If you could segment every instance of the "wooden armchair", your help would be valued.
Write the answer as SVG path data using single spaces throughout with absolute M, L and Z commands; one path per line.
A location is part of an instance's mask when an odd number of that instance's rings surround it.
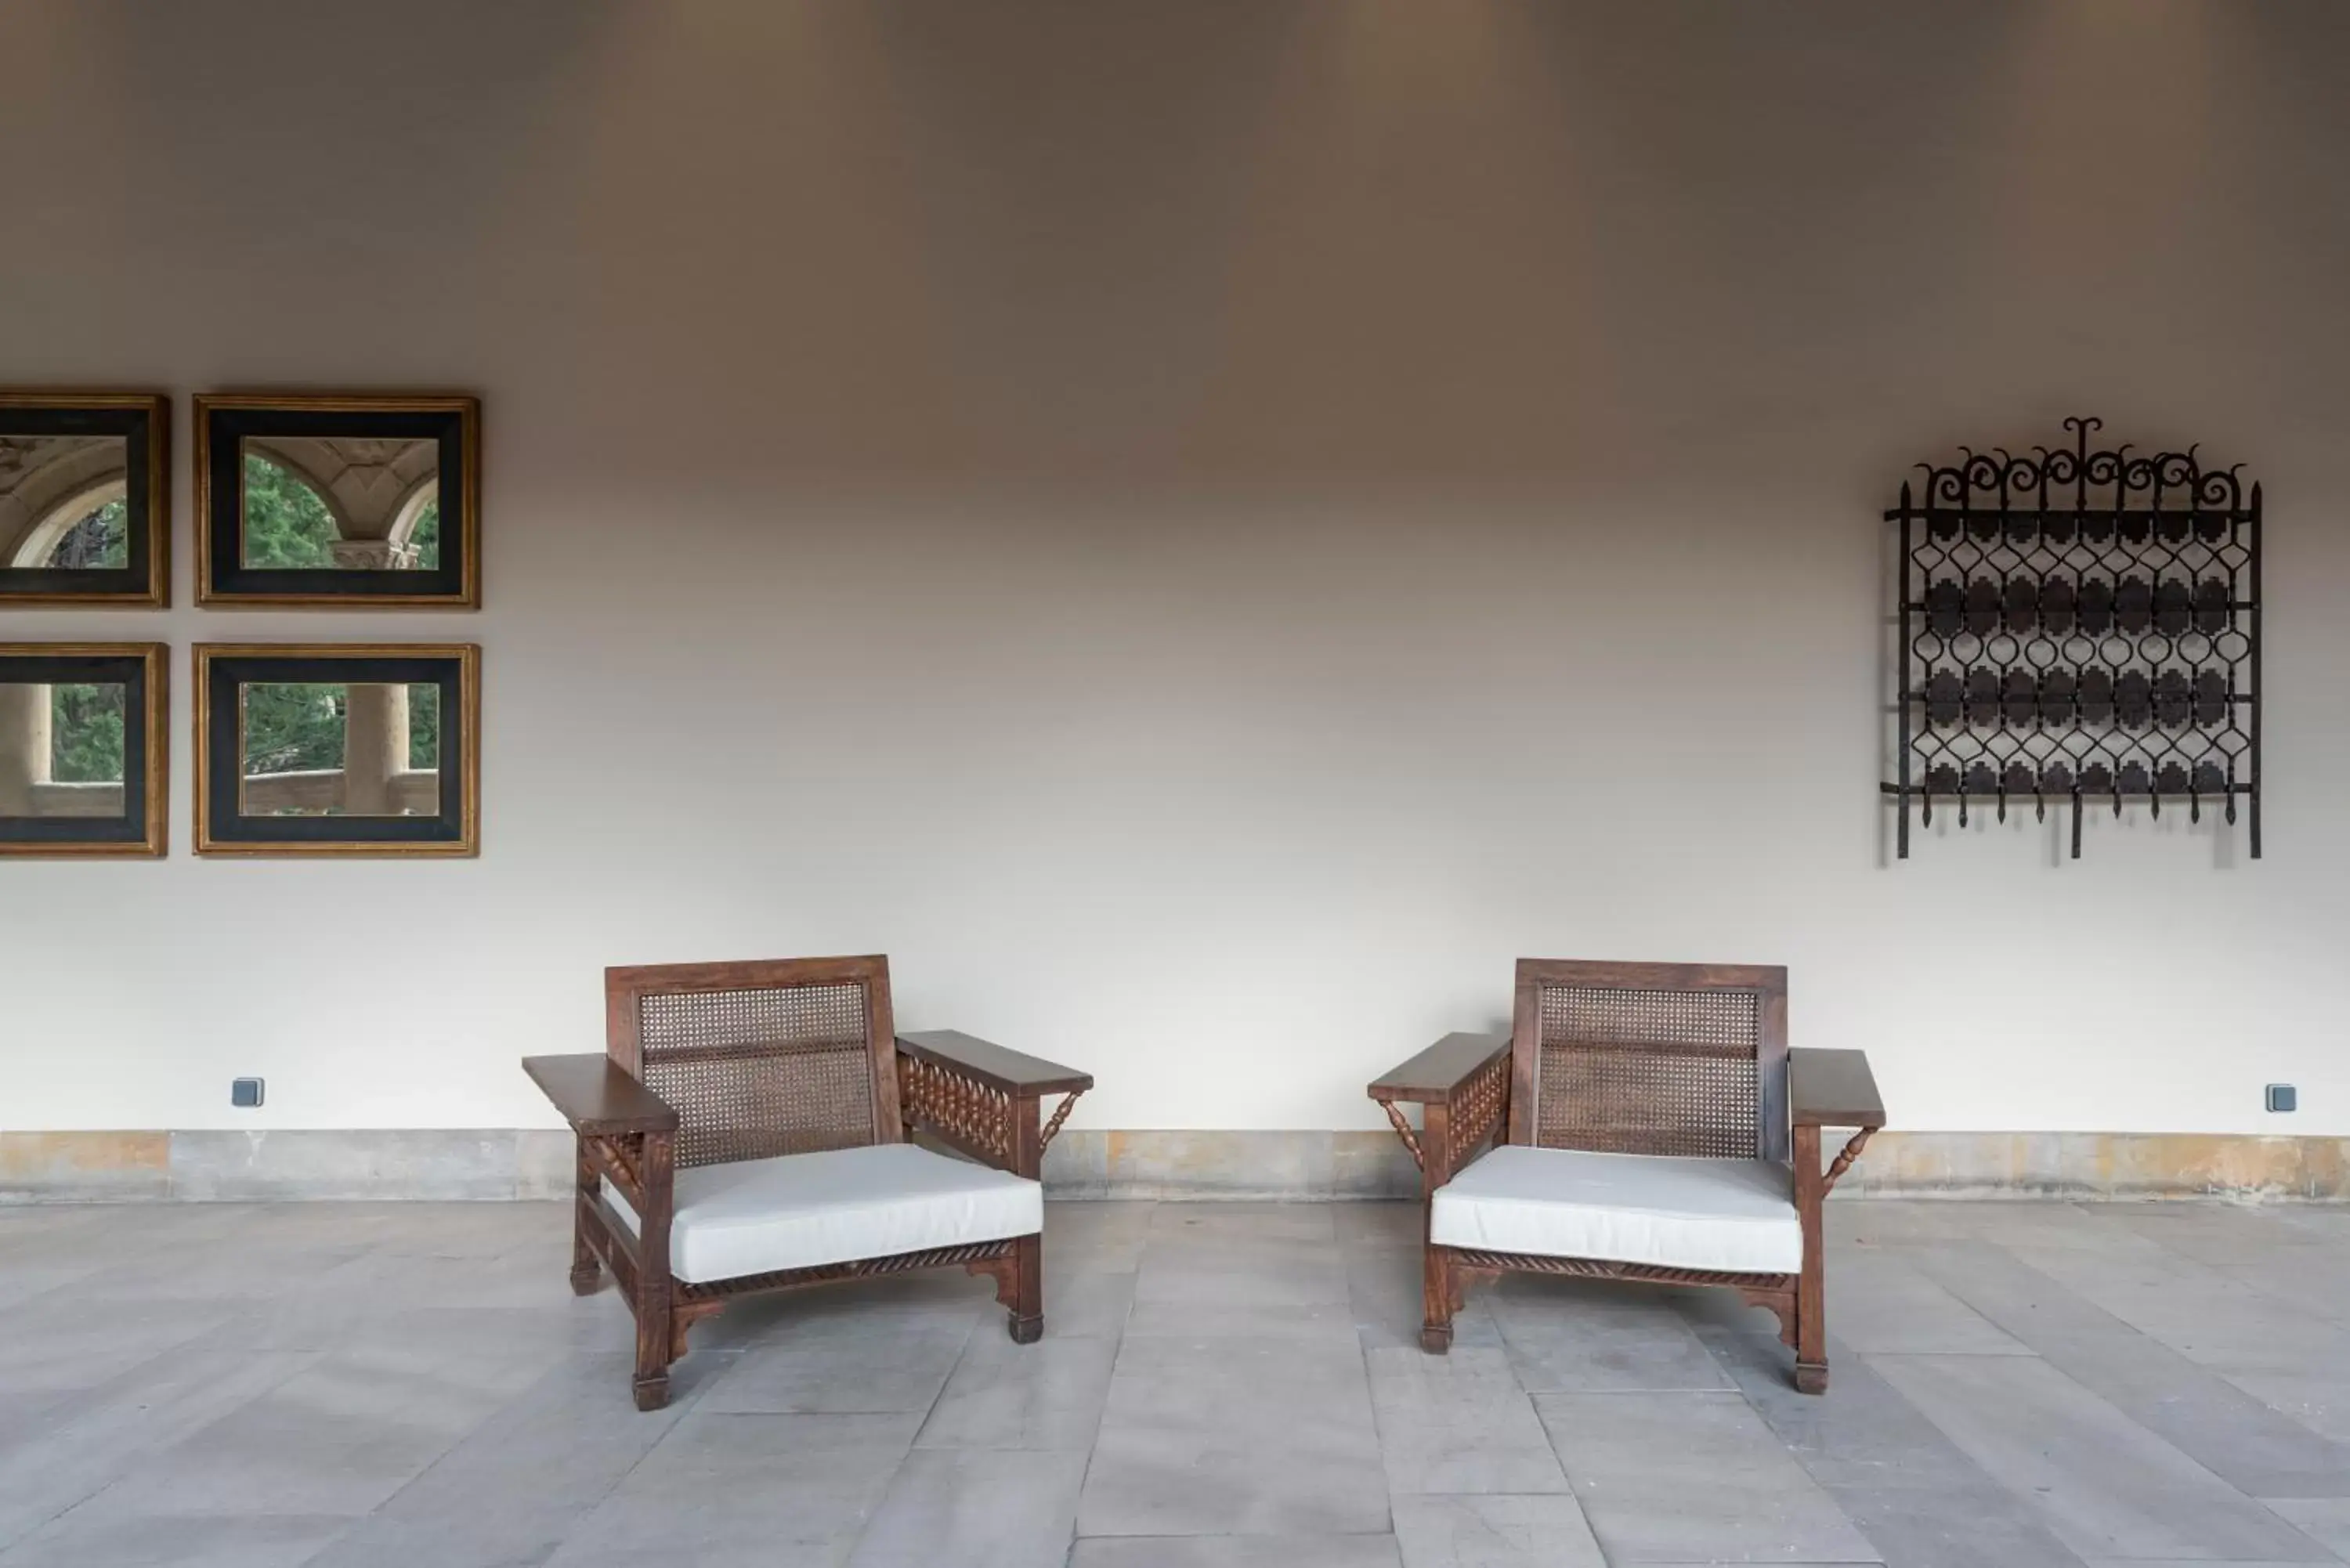
M 588 1295 L 608 1269 L 638 1322 L 634 1393 L 640 1410 L 662 1407 L 690 1326 L 748 1294 L 954 1264 L 993 1277 L 1015 1343 L 1041 1336 L 1042 1154 L 1091 1076 L 951 1031 L 894 1035 L 887 960 L 879 956 L 611 969 L 606 972 L 608 1053 L 526 1058 L 522 1064 L 575 1129 L 577 1152 L 572 1288 Z M 972 1157 L 962 1160 L 911 1142 L 917 1132 Z M 1066 1095 L 1048 1122 L 1039 1122 L 1042 1096 Z
M 1773 1312 L 1795 1356 L 1794 1386 L 1808 1394 L 1826 1390 L 1821 1203 L 1886 1117 L 1863 1052 L 1787 1049 L 1785 970 L 1775 968 L 1520 960 L 1511 1035 L 1453 1033 L 1368 1085 L 1422 1170 L 1426 1207 L 1423 1348 L 1445 1353 L 1466 1286 L 1509 1271 L 1727 1288 Z M 1822 1128 L 1859 1129 L 1824 1170 Z M 1410 1102 L 1424 1107 L 1417 1133 L 1399 1107 Z

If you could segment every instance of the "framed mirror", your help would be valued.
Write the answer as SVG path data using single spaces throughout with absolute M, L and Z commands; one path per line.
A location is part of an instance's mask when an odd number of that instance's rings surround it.
M 167 851 L 167 651 L 161 644 L 0 643 L 0 856 L 92 856 L 161 857 Z
M 478 849 L 480 649 L 474 645 L 198 645 L 194 650 L 197 749 L 196 850 L 203 855 L 295 856 L 473 856 Z
M 0 608 L 75 606 L 163 607 L 169 599 L 168 398 L 143 394 L 83 394 L 0 391 Z
M 328 397 L 280 395 L 203 395 L 195 399 L 195 468 L 199 533 L 198 603 L 208 606 L 401 607 L 470 609 L 480 606 L 479 408 L 470 396 Z

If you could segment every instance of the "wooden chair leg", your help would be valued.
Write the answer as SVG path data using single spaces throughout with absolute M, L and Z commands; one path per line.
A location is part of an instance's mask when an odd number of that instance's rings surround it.
M 674 1283 L 671 1270 L 670 1231 L 673 1212 L 674 1143 L 670 1134 L 647 1134 L 640 1150 L 640 1180 L 647 1198 L 638 1237 L 637 1298 L 633 1304 L 637 1330 L 634 1393 L 638 1409 L 648 1412 L 664 1407 L 669 1398 L 668 1367 L 675 1358 Z
M 1014 1245 L 1010 1283 L 1012 1299 L 1008 1305 L 1008 1333 L 1014 1343 L 1025 1345 L 1040 1340 L 1043 1330 L 1043 1297 L 1041 1277 L 1041 1234 L 1018 1238 Z
M 1825 1348 L 1824 1280 L 1816 1261 L 1808 1258 L 1797 1289 L 1797 1355 L 1794 1381 L 1797 1391 L 1810 1395 L 1825 1394 L 1829 1377 Z
M 1424 1247 L 1424 1322 L 1420 1338 L 1423 1351 L 1440 1355 L 1448 1353 L 1453 1338 L 1452 1320 L 1456 1295 L 1450 1249 L 1428 1242 Z
M 640 1305 L 638 1318 L 635 1374 L 632 1387 L 637 1407 L 641 1412 L 664 1408 L 669 1397 L 670 1383 L 668 1373 L 674 1346 L 673 1323 L 665 1299 L 658 1309 Z M 668 1280 L 662 1280 L 660 1288 L 666 1293 Z
M 1794 1383 L 1799 1392 L 1810 1395 L 1825 1394 L 1828 1379 L 1825 1344 L 1824 1227 L 1821 1207 L 1825 1195 L 1818 1127 L 1795 1127 L 1794 1147 L 1796 1195 L 1803 1232 L 1803 1261 L 1796 1289 L 1796 1363 Z
M 1448 1354 L 1453 1338 L 1452 1322 L 1459 1293 L 1451 1249 L 1433 1242 L 1430 1233 L 1434 1197 L 1440 1186 L 1449 1178 L 1451 1167 L 1449 1103 L 1431 1103 L 1424 1106 L 1419 1155 L 1422 1168 L 1423 1282 L 1424 1320 L 1419 1341 L 1425 1352 L 1435 1355 Z
M 586 1152 L 586 1139 L 581 1137 L 576 1164 L 573 1259 L 569 1274 L 570 1286 L 576 1295 L 584 1296 L 594 1293 L 600 1286 L 601 1265 L 588 1239 L 588 1202 L 600 1186 L 599 1179 Z

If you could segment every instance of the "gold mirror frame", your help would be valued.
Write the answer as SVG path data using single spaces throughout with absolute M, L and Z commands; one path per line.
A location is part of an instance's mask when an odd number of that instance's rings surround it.
M 138 662 L 143 680 L 143 711 L 138 715 L 125 714 L 126 738 L 135 731 L 141 742 L 142 759 L 138 769 L 141 811 L 132 822 L 141 836 L 102 839 L 68 837 L 0 838 L 0 857 L 55 858 L 110 857 L 161 858 L 167 855 L 169 839 L 169 651 L 162 643 L 0 643 L 0 668 L 12 659 L 99 659 Z M 84 818 L 58 817 L 52 821 L 120 823 L 124 817 Z
M 123 431 L 85 433 L 120 434 L 127 444 L 125 487 L 144 470 L 136 498 L 143 509 L 144 551 L 133 560 L 145 568 L 145 586 L 55 586 L 17 591 L 5 586 L 9 576 L 67 576 L 36 568 L 0 566 L 0 612 L 28 608 L 161 608 L 169 607 L 172 588 L 170 441 L 172 398 L 162 393 L 68 391 L 16 389 L 0 391 L 0 436 L 60 433 L 31 430 L 26 417 L 84 423 L 89 415 L 124 425 Z M 70 576 L 89 577 L 119 575 L 136 583 L 133 567 L 84 570 Z
M 197 531 L 196 602 L 200 607 L 473 610 L 480 607 L 482 589 L 480 400 L 466 394 L 328 394 L 250 392 L 199 394 L 193 398 L 192 466 Z M 313 444 L 390 439 L 433 440 L 441 444 L 437 497 L 444 533 L 454 535 L 439 568 L 432 571 L 319 566 L 296 568 L 252 566 L 244 563 L 244 441 L 295 440 Z M 319 481 L 302 475 L 304 485 L 326 498 Z
M 196 851 L 199 855 L 267 857 L 472 857 L 480 851 L 481 649 L 474 644 L 198 644 L 193 649 Z M 275 672 L 289 683 L 339 680 L 348 685 L 416 683 L 414 670 L 387 679 L 386 665 L 397 670 L 428 664 L 448 666 L 432 678 L 442 686 L 440 813 L 435 816 L 310 816 L 281 818 L 246 816 L 237 809 L 244 761 L 244 714 L 234 690 Z M 337 666 L 373 667 L 338 673 Z

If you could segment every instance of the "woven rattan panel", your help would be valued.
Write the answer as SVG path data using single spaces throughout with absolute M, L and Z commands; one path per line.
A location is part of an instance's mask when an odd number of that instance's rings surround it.
M 680 1113 L 676 1163 L 683 1167 L 866 1145 L 873 1142 L 873 1089 L 867 992 L 858 982 L 741 991 L 673 992 L 640 998 L 642 1081 Z
M 1540 1147 L 1659 1155 L 1752 1158 L 1758 1153 L 1760 996 L 1752 992 L 1678 992 L 1550 986 L 1540 991 L 1540 1054 L 1534 1142 Z

